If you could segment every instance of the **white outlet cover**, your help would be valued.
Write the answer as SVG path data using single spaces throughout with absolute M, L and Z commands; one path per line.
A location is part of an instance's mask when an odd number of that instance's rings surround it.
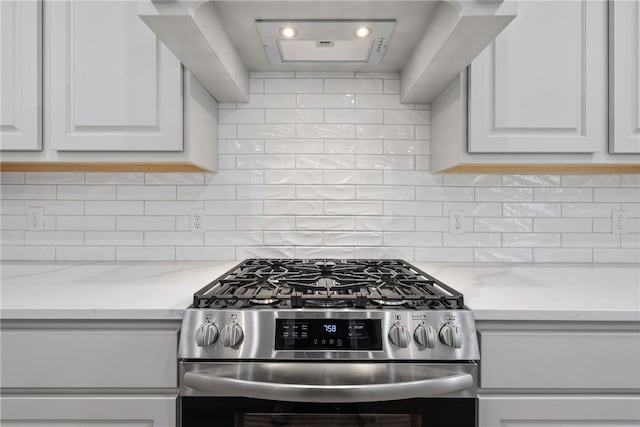
M 460 210 L 452 210 L 448 213 L 450 214 L 449 223 L 449 232 L 452 234 L 464 234 L 464 222 L 465 218 L 464 211 Z
M 611 221 L 612 223 L 612 234 L 622 234 L 626 233 L 626 213 L 623 211 L 612 211 Z
M 203 233 L 205 230 L 205 214 L 204 209 L 191 209 L 190 212 L 190 226 L 191 232 L 199 233 Z
M 27 230 L 34 231 L 43 231 L 43 207 L 27 207 Z

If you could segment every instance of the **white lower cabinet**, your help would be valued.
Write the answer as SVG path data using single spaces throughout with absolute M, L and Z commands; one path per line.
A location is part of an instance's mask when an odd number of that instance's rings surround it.
M 115 396 L 105 395 L 84 396 L 80 395 L 40 395 L 34 396 L 17 395 L 0 397 L 0 424 L 4 427 L 143 427 L 175 427 L 176 421 L 177 395 L 119 395 Z
M 0 427 L 175 427 L 177 418 L 177 349 L 180 320 L 49 320 L 19 320 L 3 319 L 0 329 L 0 359 L 1 363 L 0 390 Z
M 592 395 L 549 395 L 543 396 L 521 395 L 479 395 L 479 427 L 638 427 L 640 423 L 640 396 Z
M 636 322 L 592 322 L 478 321 L 477 326 L 481 348 L 479 404 L 479 427 L 640 427 L 640 324 Z

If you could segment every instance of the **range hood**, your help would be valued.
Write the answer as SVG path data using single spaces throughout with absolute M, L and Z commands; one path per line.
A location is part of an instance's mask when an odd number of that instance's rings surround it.
M 431 103 L 459 74 L 516 16 L 516 0 L 408 0 L 340 0 L 261 0 L 193 1 L 153 0 L 156 13 L 141 15 L 143 20 L 219 102 L 247 102 L 249 71 L 328 71 L 399 72 L 401 76 L 401 101 L 405 103 Z

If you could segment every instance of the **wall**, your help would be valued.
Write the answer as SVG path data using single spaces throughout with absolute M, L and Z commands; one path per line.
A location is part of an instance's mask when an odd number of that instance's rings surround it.
M 220 104 L 220 171 L 214 174 L 90 173 L 2 173 L 2 258 L 6 260 L 226 260 L 253 257 L 394 257 L 421 261 L 472 262 L 639 262 L 640 254 L 640 175 L 579 176 L 439 175 L 429 174 L 429 106 L 399 104 L 397 75 L 366 75 L 343 73 L 282 73 L 252 75 L 249 105 Z M 44 207 L 45 231 L 26 231 L 26 208 L 30 206 Z M 189 213 L 194 207 L 206 210 L 206 233 L 190 233 Z M 611 210 L 627 211 L 629 234 L 611 234 Z M 464 234 L 449 234 L 449 211 L 458 209 L 465 212 Z

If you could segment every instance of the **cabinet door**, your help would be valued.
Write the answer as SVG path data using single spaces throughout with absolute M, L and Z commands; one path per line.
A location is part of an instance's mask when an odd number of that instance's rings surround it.
M 468 151 L 472 153 L 588 153 L 603 150 L 607 135 L 607 4 L 604 0 L 532 1 L 518 1 L 518 15 L 493 43 L 474 60 L 470 67 Z
M 66 427 L 71 426 L 94 427 L 176 427 L 176 395 L 133 395 L 87 396 L 77 395 L 63 396 L 57 395 L 19 396 L 1 396 L 2 413 L 0 415 L 0 424 L 4 427 Z
M 151 1 L 106 1 L 50 0 L 45 3 L 45 107 L 47 135 L 53 150 L 92 151 L 181 151 L 183 146 L 182 127 L 183 110 L 181 88 L 181 67 L 179 62 L 137 15 L 153 8 Z
M 611 117 L 609 147 L 611 153 L 640 153 L 640 5 L 639 1 L 618 0 L 609 2 L 610 60 L 610 72 L 609 105 Z
M 479 427 L 583 427 L 587 426 L 600 427 L 637 427 L 640 423 L 640 396 L 611 395 L 606 396 L 572 395 L 535 396 L 527 395 L 479 395 Z
M 41 18 L 42 2 L 35 0 L 18 0 L 14 1 L 0 1 L 0 150 L 41 150 L 41 59 L 42 55 L 41 42 Z

